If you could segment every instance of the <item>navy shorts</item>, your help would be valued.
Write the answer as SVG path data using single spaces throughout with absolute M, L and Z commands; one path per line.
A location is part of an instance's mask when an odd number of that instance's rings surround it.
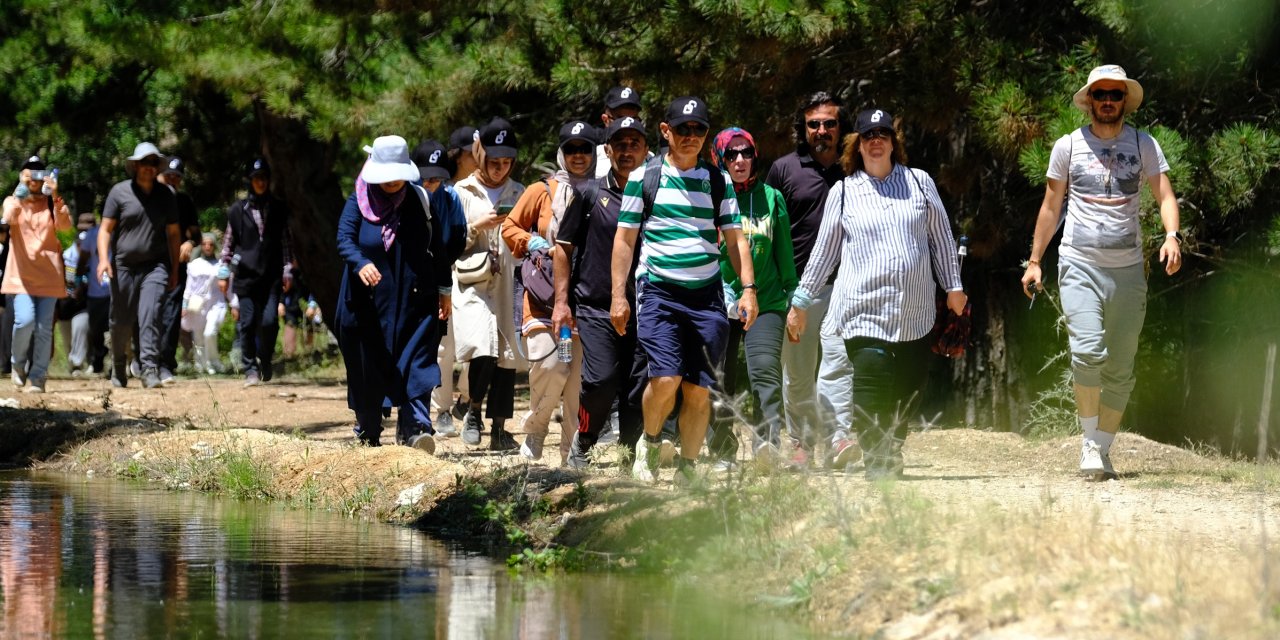
M 681 376 L 684 380 L 707 388 L 714 388 L 718 377 L 716 368 L 722 359 L 727 343 L 729 324 L 723 300 L 723 287 L 719 281 L 699 289 L 691 289 L 675 284 L 648 281 L 647 277 L 641 277 L 637 285 L 637 335 L 639 343 L 649 360 L 648 377 Z

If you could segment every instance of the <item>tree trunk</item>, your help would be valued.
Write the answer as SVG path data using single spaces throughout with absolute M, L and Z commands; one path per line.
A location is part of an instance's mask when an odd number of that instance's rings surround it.
M 273 186 L 277 194 L 285 199 L 290 207 L 289 229 L 291 233 L 293 255 L 307 285 L 320 307 L 327 325 L 335 316 L 342 263 L 336 251 L 336 227 L 345 200 L 333 167 L 335 142 L 324 143 L 314 140 L 304 122 L 276 115 L 259 102 L 256 109 L 261 131 L 262 150 L 272 169 Z

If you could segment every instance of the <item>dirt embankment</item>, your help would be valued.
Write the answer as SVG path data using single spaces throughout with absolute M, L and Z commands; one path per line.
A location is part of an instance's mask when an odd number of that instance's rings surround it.
M 165 390 L 113 389 L 100 380 L 53 381 L 46 396 L 16 395 L 23 410 L 0 409 L 0 460 L 61 470 L 153 479 L 173 486 L 279 500 L 366 517 L 417 524 L 455 535 L 487 534 L 497 542 L 528 549 L 526 566 L 551 567 L 587 564 L 667 570 L 811 623 L 819 633 L 896 638 L 1276 637 L 1280 632 L 1280 556 L 1272 540 L 1280 525 L 1280 468 L 1204 456 L 1122 433 L 1112 456 L 1123 477 L 1119 482 L 1085 483 L 1072 474 L 1079 447 L 1074 437 L 1034 443 L 1013 435 L 960 429 L 913 434 L 907 443 L 907 479 L 885 484 L 869 484 L 856 474 L 759 472 L 748 467 L 714 481 L 709 491 L 689 492 L 634 484 L 606 451 L 600 467 L 583 475 L 557 468 L 556 439 L 548 441 L 546 466 L 463 446 L 456 438 L 441 441 L 436 457 L 402 447 L 354 448 L 342 385 L 283 382 L 245 390 L 234 380 L 186 381 Z

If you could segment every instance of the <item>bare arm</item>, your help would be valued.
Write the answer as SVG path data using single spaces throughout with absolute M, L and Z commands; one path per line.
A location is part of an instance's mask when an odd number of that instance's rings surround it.
M 170 263 L 170 272 L 167 290 L 171 291 L 177 287 L 178 283 L 180 246 L 182 241 L 181 236 L 181 229 L 177 223 L 171 223 L 166 225 L 166 231 Z
M 117 221 L 113 218 L 104 218 L 101 223 L 97 238 L 98 264 L 97 271 L 94 275 L 100 282 L 104 276 L 110 277 L 114 277 L 112 262 L 113 257 L 110 253 L 110 241 Z
M 1181 252 L 1181 245 L 1175 236 L 1168 235 L 1180 230 L 1180 214 L 1176 196 L 1166 173 L 1162 173 L 1148 180 L 1154 197 L 1160 206 L 1160 214 L 1163 226 L 1166 232 L 1166 237 L 1159 252 L 1161 262 L 1165 264 L 1166 275 L 1172 275 L 1179 271 L 1182 265 Z
M 728 255 L 730 262 L 738 276 L 739 281 L 744 285 L 755 284 L 754 267 L 749 244 L 745 235 L 740 228 L 729 228 L 722 231 L 725 243 L 729 248 Z M 755 288 L 748 288 L 744 287 L 738 301 L 739 316 L 744 324 L 744 331 L 749 330 L 754 323 L 758 314 L 758 309 Z
M 1025 295 L 1031 297 L 1030 285 L 1033 281 L 1039 288 L 1042 284 L 1042 272 L 1040 262 L 1057 228 L 1060 216 L 1066 184 L 1063 180 L 1048 179 L 1045 196 L 1039 211 L 1035 228 L 1030 256 L 1026 270 L 1021 280 Z
M 551 252 L 553 262 L 555 293 L 555 301 L 552 316 L 553 331 L 555 336 L 559 336 L 561 327 L 568 325 L 571 329 L 575 326 L 568 304 L 573 246 L 558 242 Z
M 611 320 L 616 332 L 620 335 L 625 335 L 627 323 L 631 312 L 626 296 L 626 289 L 634 254 L 636 240 L 639 233 L 639 228 L 618 227 L 615 237 L 611 263 Z

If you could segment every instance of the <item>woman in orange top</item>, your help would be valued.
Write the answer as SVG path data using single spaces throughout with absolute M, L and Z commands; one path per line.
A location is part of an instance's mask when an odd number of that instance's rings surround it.
M 63 276 L 62 248 L 55 231 L 73 229 L 68 208 L 58 194 L 56 178 L 45 173 L 45 164 L 34 155 L 23 165 L 19 183 L 12 196 L 6 197 L 3 203 L 3 221 L 10 226 L 10 250 L 0 286 L 0 293 L 13 295 L 12 380 L 20 388 L 30 379 L 31 385 L 26 391 L 32 393 L 43 393 L 52 349 L 52 331 L 56 299 L 67 296 Z M 50 194 L 41 193 L 47 187 Z

